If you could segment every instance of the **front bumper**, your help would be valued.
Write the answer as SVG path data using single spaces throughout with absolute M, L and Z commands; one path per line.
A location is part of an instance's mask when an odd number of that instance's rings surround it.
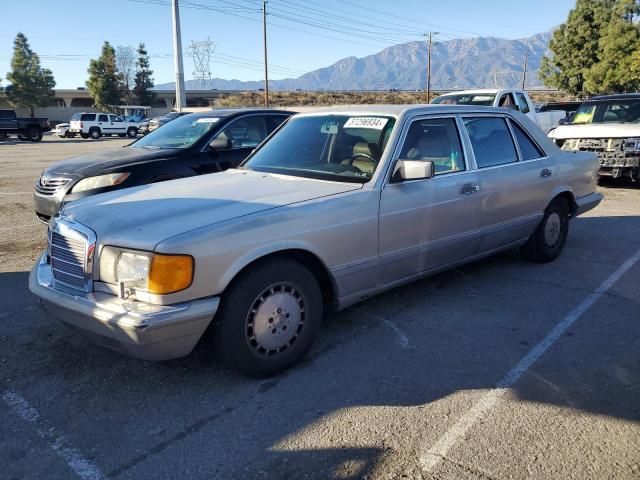
M 592 193 L 576 199 L 577 209 L 575 215 L 576 216 L 580 215 L 590 210 L 595 208 L 600 203 L 603 198 L 602 194 L 598 192 L 594 192 Z
M 59 285 L 54 285 L 51 269 L 45 252 L 40 258 L 31 272 L 29 280 L 29 288 L 44 309 L 73 331 L 100 345 L 141 359 L 159 361 L 181 357 L 190 353 L 204 333 L 216 312 L 220 301 L 219 297 L 213 297 L 166 306 L 150 304 L 143 302 L 123 300 L 111 294 L 100 292 L 86 293 Z

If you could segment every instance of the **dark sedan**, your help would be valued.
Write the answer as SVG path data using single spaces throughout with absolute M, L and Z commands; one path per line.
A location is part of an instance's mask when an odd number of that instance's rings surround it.
M 35 185 L 34 197 L 36 214 L 41 221 L 46 222 L 59 210 L 61 203 L 73 201 L 83 197 L 129 187 L 186 177 L 223 171 L 237 166 L 272 132 L 293 113 L 280 110 L 228 109 L 189 114 L 176 119 L 126 147 L 74 157 L 53 164 L 44 171 Z

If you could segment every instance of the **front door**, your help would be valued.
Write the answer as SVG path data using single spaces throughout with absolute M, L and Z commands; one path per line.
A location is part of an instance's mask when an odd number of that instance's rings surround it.
M 217 172 L 236 167 L 266 138 L 268 130 L 265 115 L 248 115 L 232 121 L 211 139 L 224 139 L 229 141 L 228 148 L 213 150 L 206 146 L 193 168 L 200 174 Z
M 126 133 L 125 123 L 122 118 L 116 115 L 110 115 L 109 133 L 113 133 L 120 134 Z
M 433 161 L 435 168 L 435 178 L 402 182 L 389 181 L 382 190 L 379 225 L 380 251 L 383 280 L 385 284 L 448 265 L 472 256 L 476 253 L 480 239 L 482 210 L 479 177 L 470 167 L 461 144 L 457 119 L 452 117 L 428 117 L 414 120 L 408 128 L 399 157 L 403 159 Z

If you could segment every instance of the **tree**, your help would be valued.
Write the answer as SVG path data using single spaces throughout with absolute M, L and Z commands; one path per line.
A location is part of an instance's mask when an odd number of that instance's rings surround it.
M 615 0 L 576 0 L 576 6 L 570 13 L 566 23 L 556 29 L 549 44 L 549 48 L 553 55 L 544 57 L 541 64 L 540 77 L 546 85 L 560 89 L 575 95 L 583 95 L 590 92 L 586 89 L 585 78 L 592 67 L 599 62 L 600 40 L 603 31 L 609 22 Z
M 89 79 L 86 83 L 89 93 L 93 100 L 95 106 L 101 109 L 107 109 L 112 105 L 120 103 L 121 94 L 119 76 L 117 71 L 115 50 L 106 40 L 103 45 L 100 57 L 97 59 L 92 59 L 88 69 Z
M 596 93 L 610 93 L 630 91 L 636 91 L 640 86 L 640 71 L 637 64 L 636 54 L 640 48 L 640 32 L 635 20 L 640 11 L 640 6 L 636 0 L 617 0 L 610 21 L 604 29 L 599 42 L 599 62 L 592 67 L 585 75 L 585 84 L 588 91 Z
M 55 82 L 51 70 L 41 68 L 38 55 L 32 51 L 24 34 L 19 32 L 14 41 L 14 50 L 11 65 L 12 71 L 5 76 L 10 84 L 5 87 L 5 93 L 10 104 L 15 107 L 29 107 L 31 117 L 34 117 L 34 107 L 46 107 L 54 97 Z
M 134 78 L 136 66 L 136 60 L 134 47 L 129 46 L 117 46 L 116 51 L 116 66 L 121 86 L 120 87 L 124 97 L 128 103 L 131 103 L 132 92 L 134 85 Z
M 135 76 L 134 94 L 138 99 L 140 105 L 146 105 L 151 106 L 155 98 L 155 93 L 151 89 L 155 85 L 152 77 L 153 72 L 150 68 L 149 58 L 144 43 L 140 43 L 137 51 L 138 55 L 137 66 L 137 70 Z

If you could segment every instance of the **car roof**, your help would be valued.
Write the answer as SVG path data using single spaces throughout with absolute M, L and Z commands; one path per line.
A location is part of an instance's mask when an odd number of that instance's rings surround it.
M 482 106 L 458 105 L 424 104 L 413 104 L 411 105 L 366 105 L 338 106 L 314 109 L 315 110 L 300 113 L 295 116 L 310 116 L 328 114 L 350 114 L 361 115 L 365 114 L 374 115 L 389 115 L 398 117 L 403 114 L 415 114 L 426 113 L 431 114 L 446 113 L 450 114 L 455 113 L 498 113 L 513 112 L 513 110 L 502 108 Z
M 190 114 L 191 116 L 199 118 L 222 117 L 234 116 L 247 113 L 275 113 L 291 115 L 296 112 L 279 109 L 250 108 L 229 108 L 227 109 L 214 109 L 202 112 L 195 112 Z
M 439 96 L 463 95 L 478 94 L 497 94 L 503 91 L 507 91 L 504 89 L 468 89 L 470 90 L 453 91 Z
M 595 96 L 588 100 L 615 100 L 636 99 L 640 99 L 640 93 L 627 93 L 629 94 L 625 94 L 607 95 Z

